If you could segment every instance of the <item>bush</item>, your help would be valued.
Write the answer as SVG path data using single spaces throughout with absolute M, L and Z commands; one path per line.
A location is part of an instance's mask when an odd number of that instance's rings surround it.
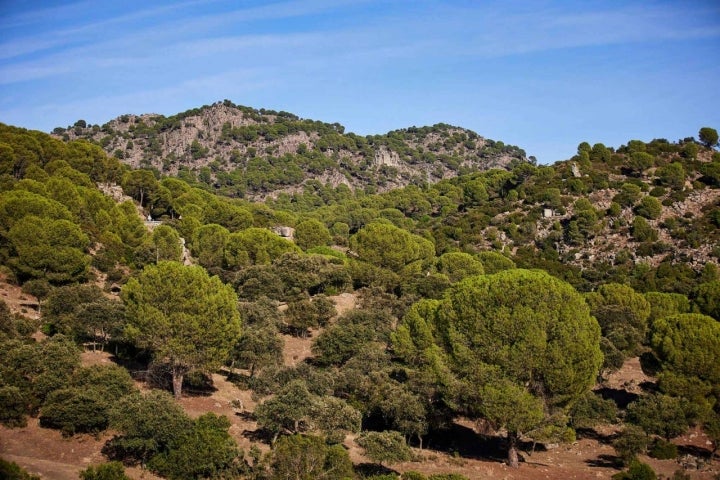
M 394 463 L 411 460 L 412 456 L 411 451 L 407 445 L 403 436 L 398 431 L 390 431 L 376 432 L 370 431 L 362 434 L 357 440 L 357 444 L 365 450 L 366 456 L 381 465 L 384 463 Z
M 587 428 L 592 427 L 600 423 L 615 423 L 617 416 L 617 409 L 616 405 L 612 400 L 604 399 L 593 392 L 587 392 L 572 408 L 570 412 L 571 424 L 573 428 Z
M 86 469 L 81 471 L 79 475 L 81 480 L 131 480 L 125 473 L 122 463 L 118 462 L 109 462 L 95 466 L 91 466 Z
M 643 430 L 639 427 L 630 425 L 620 432 L 616 439 L 613 442 L 613 446 L 619 456 L 622 460 L 624 464 L 631 464 L 635 459 L 638 454 L 643 452 L 646 450 L 648 441 L 647 436 Z
M 10 462 L 0 458 L 0 478 L 6 480 L 40 480 L 40 476 L 32 475 L 30 474 L 14 462 Z
M 24 427 L 27 423 L 25 416 L 27 412 L 27 400 L 20 389 L 14 386 L 4 386 L 0 388 L 0 423 L 9 427 Z
M 184 432 L 170 446 L 169 450 L 153 457 L 148 464 L 149 468 L 164 477 L 172 479 L 204 478 L 223 477 L 234 478 L 236 463 L 240 455 L 235 442 L 229 434 L 230 421 L 224 416 L 219 417 L 212 413 L 208 413 L 198 418 L 190 429 Z
M 284 479 L 288 478 L 307 479 L 321 478 L 327 480 L 339 480 L 347 478 L 353 478 L 353 467 L 347 452 L 341 445 L 328 446 L 321 438 L 308 435 L 294 435 L 281 438 L 277 443 L 272 453 L 272 464 L 273 472 L 272 479 Z
M 613 475 L 613 480 L 656 480 L 657 476 L 650 466 L 635 460 L 631 462 L 628 472 L 623 472 Z
M 40 419 L 40 426 L 60 429 L 64 435 L 73 435 L 77 433 L 96 433 L 105 429 L 108 424 L 108 407 L 106 402 L 96 391 L 70 388 L 56 391 L 49 394 L 41 410 Z
M 648 453 L 650 457 L 658 459 L 673 459 L 677 458 L 678 450 L 676 445 L 663 439 L 659 438 L 652 443 Z
M 194 426 L 192 421 L 168 393 L 160 391 L 152 391 L 144 395 L 137 394 L 125 396 L 115 403 L 110 412 L 111 426 L 121 433 L 108 441 L 103 449 L 104 454 L 114 460 L 121 460 L 127 463 L 147 463 L 153 456 L 166 451 Z

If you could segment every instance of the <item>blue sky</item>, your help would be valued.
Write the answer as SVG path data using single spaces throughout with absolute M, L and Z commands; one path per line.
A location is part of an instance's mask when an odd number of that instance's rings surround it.
M 240 105 L 288 111 L 305 118 L 344 124 L 347 130 L 363 135 L 443 122 L 470 128 L 483 136 L 522 147 L 544 164 L 571 157 L 580 141 L 618 146 L 632 139 L 666 138 L 672 141 L 696 135 L 701 126 L 720 127 L 720 1 L 624 1 L 338 0 L 212 1 L 0 1 L 0 122 L 45 131 L 83 119 L 98 125 L 125 113 L 156 113 L 168 115 L 226 99 Z

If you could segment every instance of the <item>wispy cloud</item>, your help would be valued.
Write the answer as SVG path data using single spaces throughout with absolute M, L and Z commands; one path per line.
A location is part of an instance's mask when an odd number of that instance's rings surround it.
M 690 5 L 669 0 L 628 0 L 624 2 L 545 0 L 530 3 L 519 0 L 466 1 L 418 0 L 409 3 L 392 0 L 192 0 L 145 2 L 141 0 L 81 1 L 54 8 L 18 7 L 18 0 L 0 1 L 0 119 L 52 128 L 71 115 L 100 123 L 122 113 L 155 111 L 169 114 L 226 97 L 257 106 L 309 112 L 342 116 L 331 118 L 373 133 L 395 121 L 476 121 L 482 126 L 510 125 L 515 114 L 526 120 L 517 128 L 530 128 L 543 115 L 558 131 L 567 117 L 581 125 L 585 110 L 596 110 L 585 124 L 596 125 L 597 112 L 612 105 L 611 123 L 617 121 L 618 106 L 642 97 L 651 84 L 668 83 L 667 89 L 689 95 L 717 82 L 718 67 L 694 54 L 700 49 L 708 60 L 720 47 L 720 7 L 709 0 L 690 0 Z M 661 93 L 656 86 L 642 112 L 660 105 L 679 119 L 678 108 L 664 105 L 666 99 L 686 106 L 699 103 Z M 550 115 L 546 111 L 564 103 L 583 107 L 565 107 Z

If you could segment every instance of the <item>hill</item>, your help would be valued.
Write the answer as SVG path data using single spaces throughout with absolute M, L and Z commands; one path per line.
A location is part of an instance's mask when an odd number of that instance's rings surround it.
M 153 168 L 162 174 L 198 179 L 226 195 L 259 199 L 282 192 L 298 192 L 310 181 L 334 187 L 343 184 L 353 190 L 384 191 L 412 184 L 424 184 L 474 171 L 507 167 L 527 160 L 522 149 L 484 138 L 469 130 L 444 124 L 419 128 L 415 127 L 367 137 L 346 133 L 343 126 L 300 118 L 290 113 L 238 106 L 227 100 L 167 117 L 156 115 L 124 115 L 101 126 L 87 124 L 82 120 L 67 128 L 55 128 L 54 135 L 65 140 L 86 139 L 101 146 L 110 155 L 135 168 Z
M 582 142 L 573 158 L 544 167 L 522 160 L 504 168 L 478 169 L 378 193 L 303 177 L 301 190 L 267 183 L 263 202 L 217 194 L 225 188 L 178 167 L 178 176 L 161 175 L 158 169 L 133 169 L 85 138 L 62 140 L 44 133 L 0 124 L 0 288 L 0 365 L 0 421 L 11 459 L 48 470 L 60 465 L 69 477 L 91 462 L 114 458 L 163 477 L 276 478 L 310 452 L 326 459 L 315 463 L 352 479 L 394 469 L 479 476 L 597 478 L 621 469 L 636 455 L 668 477 L 681 464 L 693 467 L 692 478 L 711 478 L 717 473 L 714 454 L 720 441 L 720 307 L 720 154 L 711 142 L 654 140 L 610 147 Z M 98 438 L 69 458 L 63 452 L 86 433 Z M 519 471 L 498 464 L 503 456 Z M 52 454 L 52 463 L 35 461 Z

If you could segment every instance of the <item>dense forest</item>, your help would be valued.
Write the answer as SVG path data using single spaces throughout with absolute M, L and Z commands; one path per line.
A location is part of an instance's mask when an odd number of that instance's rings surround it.
M 164 478 L 332 479 L 355 478 L 398 479 L 393 463 L 407 461 L 463 418 L 485 433 L 477 441 L 501 440 L 508 465 L 518 468 L 522 443 L 570 442 L 601 425 L 616 425 L 617 478 L 655 478 L 637 455 L 672 459 L 679 454 L 671 439 L 699 427 L 712 443 L 706 454 L 711 465 L 720 444 L 720 162 L 717 131 L 704 126 L 696 139 L 632 141 L 616 148 L 582 142 L 573 158 L 551 165 L 537 165 L 519 149 L 483 139 L 490 152 L 478 153 L 480 138 L 449 126 L 415 128 L 368 138 L 345 134 L 342 126 L 302 120 L 290 114 L 249 110 L 243 115 L 272 117 L 273 130 L 259 120 L 238 127 L 219 119 L 222 141 L 273 139 L 290 131 L 314 139 L 291 154 L 244 149 L 231 170 L 196 164 L 183 168 L 183 158 L 162 156 L 157 138 L 180 127 L 190 114 L 142 122 L 136 117 L 116 120 L 133 126 L 133 138 L 124 138 L 113 125 L 56 129 L 55 136 L 0 124 L 0 270 L 6 280 L 37 300 L 38 316 L 0 302 L 0 423 L 20 429 L 32 418 L 68 436 L 114 432 L 102 450 L 108 462 L 82 470 L 83 479 L 125 478 L 124 466 L 138 465 Z M 192 418 L 177 403 L 185 394 L 212 388 L 212 374 L 219 372 L 257 401 L 249 415 L 258 425 L 252 449 L 241 450 L 229 431 L 229 419 L 210 413 Z M 635 356 L 656 382 L 626 403 L 602 395 L 594 387 Z M 343 171 L 353 182 L 324 182 L 307 174 L 346 157 L 341 151 L 354 152 L 367 163 L 347 162 Z M 283 336 L 311 341 L 311 356 L 291 366 L 283 361 Z M 509 154 L 514 160 L 480 168 L 451 153 L 461 148 L 478 157 Z M 81 365 L 81 351 L 91 347 L 114 353 L 112 365 Z M 381 144 L 405 163 L 394 172 L 370 163 Z M 388 173 L 407 179 L 401 188 L 394 179 L 383 188 L 355 188 L 372 173 L 374 180 Z M 438 155 L 420 146 L 420 139 L 445 133 L 449 141 Z M 373 464 L 352 464 L 345 445 L 349 436 Z M 402 479 L 461 479 L 462 475 L 403 472 Z M 357 300 L 353 308 L 339 313 L 334 299 L 347 293 Z M 24 479 L 18 466 L 1 461 L 0 471 Z M 208 146 L 195 139 L 195 160 L 206 157 Z M 143 151 L 115 146 L 137 141 L 144 134 Z M 413 158 L 424 154 L 423 166 L 412 173 Z M 216 151 L 218 164 L 233 163 Z M 242 108 L 224 103 L 214 108 Z

